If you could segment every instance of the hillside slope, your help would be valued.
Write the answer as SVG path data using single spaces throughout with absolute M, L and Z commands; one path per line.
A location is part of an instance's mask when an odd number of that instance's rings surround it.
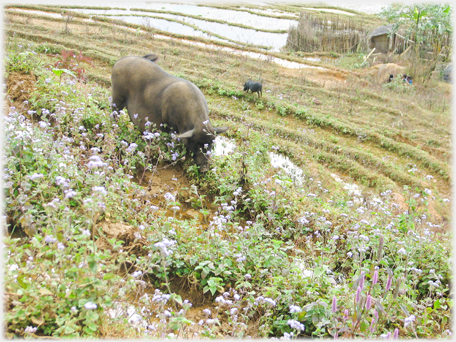
M 7 337 L 33 336 L 126 338 L 137 337 L 293 337 L 384 337 L 392 333 L 405 337 L 446 337 L 451 326 L 451 168 L 451 98 L 449 85 L 435 81 L 407 86 L 398 81 L 386 86 L 377 82 L 378 66 L 362 69 L 343 67 L 352 56 L 268 52 L 255 48 L 188 37 L 109 19 L 69 12 L 61 8 L 41 6 L 5 6 L 6 124 L 5 208 L 9 233 L 4 240 L 7 251 L 5 276 Z M 206 96 L 213 126 L 230 126 L 230 130 L 217 143 L 217 149 L 226 144 L 228 152 L 213 152 L 213 169 L 202 176 L 173 136 L 156 133 L 157 139 L 147 140 L 136 131 L 125 113 L 115 122 L 110 111 L 110 76 L 113 64 L 124 55 L 142 56 L 150 52 L 159 55 L 158 65 L 170 73 L 194 82 Z M 78 64 L 85 81 L 56 65 L 68 49 L 92 60 Z M 263 82 L 263 96 L 244 92 L 243 85 L 249 78 Z M 247 53 L 264 57 L 250 58 Z

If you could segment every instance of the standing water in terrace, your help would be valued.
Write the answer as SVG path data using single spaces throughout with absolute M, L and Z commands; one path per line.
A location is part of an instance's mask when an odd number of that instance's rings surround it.
M 264 29 L 268 30 L 272 28 L 276 30 L 288 30 L 290 26 L 297 24 L 297 20 L 275 18 L 253 14 L 247 12 L 216 8 L 184 5 L 162 4 L 163 6 L 155 3 L 150 6 L 135 7 L 131 10 L 127 11 L 128 14 L 138 14 L 158 16 L 166 16 L 183 19 L 184 17 L 186 21 L 193 19 L 186 16 L 198 16 L 201 20 L 208 19 L 221 20 L 235 24 L 251 26 L 257 29 Z M 107 15 L 119 15 L 126 14 L 124 10 L 102 9 L 74 9 L 78 11 L 88 14 Z M 171 13 L 164 13 L 166 11 Z M 144 11 L 139 10 L 144 9 Z
M 273 152 L 269 152 L 270 162 L 271 160 L 271 165 L 275 168 L 280 168 L 284 170 L 293 180 L 297 185 L 301 185 L 304 181 L 303 170 L 298 167 L 287 157 Z
M 150 4 L 141 7 L 141 8 L 159 11 L 168 11 L 173 13 L 152 12 L 131 10 L 127 11 L 106 9 L 107 10 L 93 9 L 77 9 L 75 10 L 87 14 L 91 14 L 112 17 L 126 22 L 148 26 L 174 33 L 220 40 L 224 38 L 233 42 L 238 42 L 242 44 L 249 44 L 253 46 L 266 46 L 272 49 L 272 51 L 279 51 L 286 43 L 288 33 L 277 33 L 257 31 L 257 29 L 264 30 L 273 28 L 276 30 L 288 30 L 291 25 L 298 25 L 296 20 L 273 18 L 252 14 L 246 12 L 195 6 L 163 4 Z M 239 25 L 244 25 L 252 27 L 252 29 L 209 21 L 205 18 L 210 19 L 227 21 Z M 151 16 L 163 17 L 181 21 L 195 27 L 192 27 L 163 19 L 152 18 Z M 193 18 L 185 15 L 197 16 L 202 18 Z M 123 17 L 122 14 L 128 14 Z M 168 21 L 168 25 L 164 23 Z M 221 37 L 212 36 L 217 35 Z
M 223 136 L 217 136 L 214 141 L 212 155 L 217 156 L 227 155 L 235 151 L 236 146 L 235 141 L 232 139 L 227 138 Z

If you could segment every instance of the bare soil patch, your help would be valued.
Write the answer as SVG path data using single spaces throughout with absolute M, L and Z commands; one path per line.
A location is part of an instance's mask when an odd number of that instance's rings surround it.
M 7 75 L 6 84 L 7 88 L 6 90 L 7 96 L 17 109 L 23 110 L 27 107 L 24 101 L 28 100 L 31 94 L 36 88 L 35 84 L 36 82 L 36 76 L 32 74 L 28 74 L 13 72 Z
M 106 233 L 108 237 L 113 238 L 118 238 L 118 237 L 123 235 L 127 235 L 135 231 L 134 227 L 132 227 L 121 222 L 117 222 L 117 223 L 105 221 L 100 224 L 100 226 L 105 233 Z
M 331 88 L 340 85 L 340 83 L 345 83 L 346 79 L 346 75 L 342 73 L 335 70 L 325 69 L 325 70 L 310 68 L 303 68 L 298 71 L 296 69 L 282 68 L 282 73 L 286 76 L 292 77 L 296 77 L 297 73 L 302 77 L 309 81 L 317 83 L 321 85 L 326 88 Z
M 162 195 L 167 192 L 176 192 L 186 188 L 190 188 L 191 184 L 187 178 L 183 169 L 180 165 L 171 165 L 163 163 L 157 166 L 154 172 L 146 172 L 143 178 L 141 173 L 135 180 L 138 184 L 147 188 L 147 190 L 152 197 L 156 198 L 160 195 Z M 184 195 L 188 192 L 184 191 Z
M 191 190 L 192 185 L 181 165 L 160 164 L 156 168 L 154 172 L 147 171 L 144 176 L 140 175 L 134 180 L 145 188 L 149 196 L 148 200 L 156 206 L 166 206 L 164 195 L 168 192 L 174 195 L 181 205 L 181 209 L 175 212 L 167 208 L 167 215 L 182 220 L 191 220 L 195 219 L 205 226 L 203 214 L 197 210 L 198 208 L 192 207 L 192 202 L 198 198 Z M 210 212 L 209 217 L 213 214 L 211 209 Z M 140 181 L 142 177 L 142 183 Z M 203 192 L 201 195 L 205 195 Z

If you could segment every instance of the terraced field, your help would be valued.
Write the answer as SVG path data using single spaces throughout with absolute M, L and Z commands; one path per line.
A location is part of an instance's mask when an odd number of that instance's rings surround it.
M 350 72 L 333 65 L 325 65 L 321 62 L 311 62 L 286 54 L 282 58 L 314 66 L 320 66 L 325 69 L 294 69 L 284 68 L 270 62 L 241 57 L 231 53 L 183 42 L 179 39 L 154 38 L 154 30 L 144 28 L 131 36 L 132 28 L 115 21 L 111 25 L 109 19 L 100 23 L 75 16 L 69 25 L 70 35 L 62 34 L 63 26 L 62 19 L 47 17 L 43 14 L 29 14 L 7 8 L 8 32 L 31 41 L 46 43 L 51 48 L 75 49 L 94 59 L 97 67 L 88 69 L 89 77 L 110 87 L 110 70 L 115 61 L 126 55 L 142 55 L 148 52 L 157 53 L 160 57 L 159 65 L 170 72 L 190 80 L 199 86 L 207 97 L 213 116 L 225 120 L 230 120 L 233 127 L 238 127 L 240 119 L 255 123 L 257 129 L 269 131 L 288 139 L 294 148 L 291 154 L 298 165 L 303 165 L 306 161 L 323 165 L 377 191 L 402 189 L 403 185 L 423 189 L 428 186 L 440 198 L 450 197 L 450 174 L 449 165 L 451 144 L 450 93 L 443 83 L 441 88 L 425 88 L 418 85 L 411 91 L 400 94 L 376 84 L 375 78 L 363 77 L 357 72 Z M 259 100 L 241 93 L 243 84 L 249 76 L 264 81 L 265 96 Z M 317 130 L 312 136 L 299 132 L 310 128 Z M 424 180 L 425 175 L 431 175 L 435 178 L 429 183 Z M 448 219 L 450 212 L 443 210 L 439 215 Z M 317 105 L 312 102 L 316 98 L 323 104 Z M 410 172 L 415 164 L 419 171 Z
M 354 69 L 353 61 L 360 64 L 362 57 L 324 53 L 309 54 L 288 52 L 226 37 L 209 31 L 199 36 L 168 32 L 154 28 L 150 23 L 138 24 L 93 14 L 108 9 L 85 9 L 44 6 L 5 6 L 5 48 L 33 46 L 35 56 L 46 65 L 55 64 L 55 56 L 66 50 L 75 50 L 92 59 L 93 65 L 84 64 L 88 84 L 100 93 L 110 94 L 110 76 L 113 64 L 121 57 L 154 53 L 159 56 L 158 65 L 169 73 L 189 80 L 199 87 L 207 99 L 213 126 L 231 126 L 225 137 L 241 154 L 236 158 L 237 168 L 222 175 L 246 180 L 245 173 L 256 174 L 264 168 L 265 177 L 273 177 L 280 170 L 270 166 L 258 166 L 248 159 L 267 151 L 288 157 L 291 162 L 302 170 L 308 185 L 301 191 L 316 192 L 323 197 L 318 205 L 300 192 L 281 193 L 284 218 L 288 199 L 296 205 L 295 221 L 303 211 L 327 210 L 326 202 L 334 204 L 354 200 L 357 206 L 366 206 L 371 212 L 376 210 L 372 202 L 388 193 L 391 219 L 403 215 L 426 216 L 432 234 L 448 237 L 451 221 L 451 128 L 451 85 L 436 80 L 416 81 L 412 87 L 398 83 L 388 87 L 378 81 L 378 65 Z M 172 189 L 180 199 L 194 200 L 200 195 L 213 199 L 229 190 L 217 190 L 211 177 L 204 180 L 187 164 L 178 164 L 160 171 L 155 183 L 149 183 L 150 200 L 160 207 L 161 202 L 152 198 Z M 7 108 L 11 106 L 25 110 L 38 110 L 24 103 L 24 91 L 33 93 L 35 79 L 34 72 L 25 73 L 18 67 L 7 72 Z M 303 8 L 298 6 L 233 6 L 207 6 L 211 11 L 238 11 L 241 15 L 260 15 L 270 19 L 295 20 Z M 284 329 L 279 323 L 262 322 L 260 311 L 250 322 L 246 333 L 254 337 L 283 335 Z M 272 231 L 299 224 L 284 219 L 274 227 L 275 218 L 266 213 L 265 205 L 258 204 L 242 215 L 241 222 L 262 217 Z M 147 12 L 151 20 L 171 20 L 195 28 L 199 15 L 189 13 L 184 21 L 176 9 L 166 9 Z M 194 299 L 214 310 L 212 298 L 201 294 L 202 285 L 197 291 L 188 279 L 186 285 L 172 283 L 173 292 L 181 285 L 188 295 L 194 290 Z M 182 215 L 165 207 L 162 213 L 190 223 L 195 216 L 205 230 L 209 223 L 190 207 Z M 243 84 L 249 78 L 263 82 L 262 97 L 243 91 Z M 308 237 L 274 236 L 284 244 L 291 238 L 295 249 L 303 248 L 312 236 Z M 337 212 L 329 215 L 345 234 L 350 229 L 348 225 L 361 221 L 362 217 L 344 223 Z M 335 335 L 333 330 L 319 330 L 318 319 L 308 318 L 316 324 L 310 328 L 314 336 Z M 98 336 L 113 337 L 138 337 L 134 331 L 124 335 L 108 330 Z M 432 337 L 432 326 L 422 323 L 421 337 Z M 370 15 L 352 11 L 347 13 L 363 21 L 373 20 Z M 255 185 L 236 181 L 232 186 L 233 191 L 239 186 L 255 191 Z M 228 20 L 214 17 L 209 21 L 229 29 Z M 285 34 L 286 30 L 260 28 L 258 33 Z M 147 177 L 133 174 L 137 182 L 146 184 L 151 177 L 147 172 Z M 207 207 L 209 217 L 217 216 L 216 202 Z M 439 337 L 450 326 L 446 320 L 439 323 Z M 322 249 L 310 258 L 314 262 L 330 251 Z M 342 271 L 345 266 L 330 264 L 348 278 L 350 273 Z M 199 186 L 199 195 L 190 195 L 192 184 Z M 207 336 L 230 336 L 213 329 Z M 232 231 L 227 230 L 222 236 L 233 243 Z M 16 210 L 9 208 L 8 220 L 11 225 Z M 401 336 L 415 336 L 404 327 L 400 330 Z M 240 29 L 254 29 L 239 23 L 229 23 Z M 398 323 L 385 323 L 384 329 L 394 329 Z M 99 110 L 109 116 L 109 108 L 100 105 Z M 139 15 L 140 10 L 129 8 L 129 15 Z M 266 326 L 264 335 L 258 326 L 260 321 Z M 355 336 L 356 325 L 351 335 L 341 330 L 340 335 Z M 415 226 L 417 232 L 422 233 L 424 224 Z M 229 319 L 222 322 L 225 328 L 232 323 Z M 82 84 L 78 91 L 91 91 Z M 173 180 L 178 173 L 182 183 Z M 131 242 L 132 251 L 139 247 Z M 330 305 L 331 297 L 323 299 Z M 386 225 L 389 219 L 385 217 L 382 222 Z M 196 227 L 195 236 L 202 232 Z M 300 255 L 294 249 L 291 255 Z M 195 320 L 202 315 L 194 313 Z M 262 58 L 252 58 L 252 53 Z

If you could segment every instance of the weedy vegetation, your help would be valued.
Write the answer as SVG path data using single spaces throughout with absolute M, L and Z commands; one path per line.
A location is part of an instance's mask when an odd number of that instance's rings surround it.
M 4 161 L 4 325 L 6 338 L 272 338 L 276 339 L 319 338 L 448 338 L 452 332 L 452 256 L 450 223 L 451 147 L 450 97 L 446 85 L 434 79 L 408 86 L 398 79 L 383 85 L 376 83 L 366 69 L 342 67 L 352 55 L 331 54 L 326 69 L 286 69 L 268 60 L 263 61 L 159 36 L 150 26 L 133 27 L 108 18 L 89 21 L 82 13 L 67 11 L 62 17 L 48 16 L 64 9 L 50 6 L 19 7 L 42 12 L 19 11 L 12 5 L 5 8 L 5 55 L 6 103 L 4 107 L 5 156 Z M 153 52 L 160 56 L 158 63 L 166 71 L 194 82 L 205 94 L 213 124 L 231 126 L 226 137 L 215 144 L 232 150 L 223 154 L 213 151 L 211 170 L 201 175 L 174 133 L 164 133 L 154 126 L 142 134 L 133 127 L 126 111 L 112 112 L 110 100 L 110 73 L 114 62 L 125 55 L 143 55 Z M 261 100 L 241 90 L 248 75 L 264 80 Z M 271 55 L 307 63 L 298 53 L 285 51 Z M 277 6 L 293 15 L 300 12 L 300 6 Z M 244 9 L 226 6 L 255 13 L 250 6 Z

